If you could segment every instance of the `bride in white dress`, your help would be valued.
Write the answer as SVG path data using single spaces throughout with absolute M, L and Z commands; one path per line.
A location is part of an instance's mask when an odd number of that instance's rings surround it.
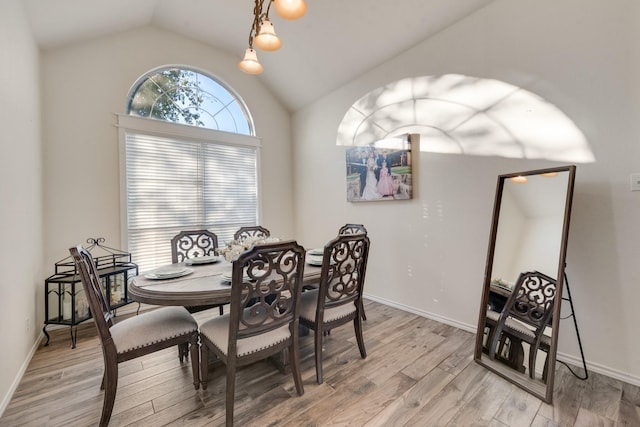
M 377 181 L 375 175 L 375 169 L 377 165 L 372 153 L 368 156 L 367 165 L 367 171 L 365 187 L 363 191 L 362 198 L 364 200 L 374 200 L 382 198 L 382 196 L 377 190 Z

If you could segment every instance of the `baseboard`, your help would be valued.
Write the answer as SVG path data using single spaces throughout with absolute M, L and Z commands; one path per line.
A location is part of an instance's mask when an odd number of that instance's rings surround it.
M 470 332 L 474 333 L 478 332 L 476 326 L 460 322 L 454 319 L 449 318 L 412 307 L 371 295 L 367 294 L 363 294 L 364 298 L 381 303 L 381 304 L 389 306 L 427 318 Z
M 477 329 L 475 325 L 466 324 L 459 321 L 402 304 L 369 294 L 363 294 L 364 297 L 373 301 L 427 318 L 473 333 L 477 333 Z M 598 373 L 636 386 L 640 386 L 640 377 L 631 375 L 627 373 L 593 362 L 587 361 L 587 369 L 591 372 Z M 583 369 L 582 358 L 558 352 L 556 359 Z
M 593 372 L 625 382 L 636 386 L 640 386 L 640 377 L 631 375 L 627 373 L 593 362 L 586 361 L 588 372 Z M 557 359 L 580 368 L 581 370 L 583 367 L 583 363 L 580 357 L 558 352 Z
M 44 337 L 44 333 L 40 332 L 25 360 L 23 363 L 10 388 L 0 404 L 0 417 L 2 417 L 12 398 L 15 391 L 19 385 L 30 363 L 35 353 L 39 346 L 41 341 Z

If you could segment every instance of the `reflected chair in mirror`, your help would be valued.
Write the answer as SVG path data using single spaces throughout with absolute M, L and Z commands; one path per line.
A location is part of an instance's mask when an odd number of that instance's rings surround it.
M 539 350 L 543 350 L 548 354 L 551 344 L 551 337 L 544 332 L 550 324 L 556 293 L 556 280 L 540 272 L 534 271 L 520 274 L 512 292 L 503 309 L 496 319 L 495 312 L 487 310 L 487 323 L 494 325 L 487 341 L 489 356 L 492 360 L 503 353 L 505 345 L 508 341 L 511 346 L 518 345 L 523 342 L 529 344 L 529 377 L 535 379 L 536 358 Z M 543 380 L 545 379 L 548 368 L 548 357 L 543 372 Z
M 259 238 L 265 238 L 270 236 L 270 231 L 262 226 L 246 226 L 238 229 L 234 235 L 234 240 L 241 240 L 254 237 Z
M 174 346 L 184 345 L 190 347 L 193 381 L 196 390 L 200 386 L 199 376 L 198 323 L 184 307 L 166 307 L 153 310 L 115 323 L 94 262 L 90 253 L 80 245 L 69 249 L 83 286 L 100 339 L 104 362 L 104 372 L 101 387 L 104 391 L 103 406 L 99 426 L 107 426 L 113 411 L 118 381 L 118 364 L 142 356 Z
M 347 223 L 339 229 L 339 235 L 348 234 L 353 234 L 362 233 L 367 234 L 367 231 L 364 225 L 362 224 Z M 364 306 L 362 304 L 361 311 L 362 319 L 366 321 L 366 315 L 364 310 Z
M 207 230 L 193 230 L 191 231 L 182 231 L 172 238 L 171 243 L 172 259 L 172 263 L 177 263 L 184 262 L 190 259 L 206 256 L 212 256 L 217 255 L 218 239 L 216 234 Z M 214 305 L 196 306 L 186 307 L 190 313 L 194 313 L 208 309 L 218 307 L 220 315 L 224 313 L 223 304 Z
M 235 394 L 235 381 L 237 368 L 288 350 L 289 363 L 298 395 L 304 394 L 300 370 L 298 338 L 299 334 L 299 302 L 303 281 L 305 254 L 305 249 L 294 241 L 287 241 L 273 244 L 257 245 L 244 252 L 233 262 L 230 311 L 223 316 L 211 318 L 200 326 L 201 348 L 201 377 L 203 390 L 207 388 L 209 370 L 208 361 L 210 351 L 226 366 L 226 426 L 232 426 Z
M 355 334 L 361 357 L 367 358 L 362 331 L 361 302 L 370 243 L 369 238 L 364 234 L 347 234 L 336 237 L 325 246 L 324 251 L 320 282 L 318 289 L 307 291 L 302 294 L 300 313 L 300 324 L 314 331 L 316 371 L 316 378 L 319 385 L 323 382 L 323 340 L 325 333 L 339 326 L 352 322 L 354 326 Z

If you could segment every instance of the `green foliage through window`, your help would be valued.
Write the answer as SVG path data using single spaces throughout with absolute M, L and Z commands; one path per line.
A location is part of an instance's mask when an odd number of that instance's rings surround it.
M 245 107 L 239 98 L 221 83 L 205 75 L 192 70 L 180 68 L 165 68 L 151 72 L 139 79 L 129 96 L 128 114 L 171 122 L 248 135 L 252 134 L 251 120 Z

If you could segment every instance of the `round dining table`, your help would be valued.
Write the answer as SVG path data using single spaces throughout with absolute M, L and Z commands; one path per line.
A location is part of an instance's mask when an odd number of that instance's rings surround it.
M 128 287 L 129 296 L 136 302 L 155 305 L 170 306 L 183 306 L 188 307 L 221 304 L 229 304 L 231 297 L 231 285 L 229 281 L 222 278 L 230 276 L 233 264 L 220 257 L 213 262 L 201 263 L 190 261 L 184 263 L 172 264 L 134 277 Z M 322 266 L 305 263 L 303 287 L 311 286 L 319 284 Z

